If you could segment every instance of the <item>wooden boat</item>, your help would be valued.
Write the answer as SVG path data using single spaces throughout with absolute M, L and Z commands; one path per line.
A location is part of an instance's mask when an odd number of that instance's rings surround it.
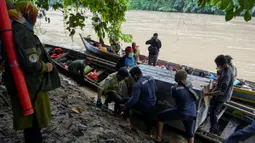
M 240 86 L 235 86 L 234 89 L 232 97 L 233 99 L 241 101 L 248 103 L 254 104 L 255 106 L 255 83 L 250 81 L 244 81 L 244 83 L 250 86 L 252 90 L 253 91 L 250 91 L 246 89 L 244 89 Z M 116 62 L 119 60 L 120 56 L 115 54 L 99 50 L 98 48 L 92 45 L 95 41 L 84 38 L 80 33 L 80 36 L 82 40 L 87 51 L 88 51 L 96 55 L 111 61 Z M 168 65 L 176 68 L 177 69 L 188 67 L 186 66 L 162 60 L 159 59 L 158 61 L 158 65 Z M 214 73 L 204 70 L 194 68 L 190 68 L 191 72 L 190 70 L 189 74 L 197 76 L 202 72 L 208 73 L 212 73 L 216 78 L 218 76 Z M 148 57 L 144 55 L 140 55 L 140 63 L 147 63 L 148 59 Z M 110 47 L 108 46 L 107 46 L 105 47 Z
M 98 59 L 100 58 L 90 55 L 86 54 L 76 51 L 61 47 L 62 51 L 63 49 L 63 54 L 60 58 L 56 59 L 53 60 L 60 71 L 61 72 L 64 74 L 73 78 L 77 81 L 81 81 L 80 76 L 70 73 L 66 67 L 70 62 L 79 59 L 84 59 L 87 57 L 93 58 L 92 63 L 93 70 L 96 70 L 98 74 L 98 78 L 95 82 L 95 80 L 92 80 L 86 77 L 84 77 L 84 81 L 96 87 L 100 88 L 99 83 L 103 80 L 111 73 L 115 72 L 115 67 L 113 62 L 110 62 L 103 59 Z M 49 52 L 55 49 L 56 48 L 60 48 L 59 46 L 44 44 L 44 46 L 47 52 Z
M 94 42 L 97 42 L 89 39 L 84 38 L 80 33 L 80 36 L 83 42 L 85 47 L 87 50 L 88 51 L 94 54 L 95 54 L 100 57 L 114 62 L 118 62 L 120 58 L 120 56 L 112 53 L 103 51 L 94 46 L 93 45 Z M 106 46 L 107 50 L 110 46 L 107 46 L 106 44 Z

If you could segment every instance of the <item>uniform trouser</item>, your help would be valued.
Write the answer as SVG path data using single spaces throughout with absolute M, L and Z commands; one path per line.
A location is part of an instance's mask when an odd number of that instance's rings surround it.
M 28 128 L 24 129 L 24 133 L 25 143 L 42 143 L 42 135 L 41 130 L 38 125 L 38 122 L 35 116 L 33 123 L 33 127 Z
M 195 120 L 195 117 L 187 115 L 185 115 L 181 113 L 176 109 L 168 109 L 163 111 L 158 114 L 158 120 L 162 122 L 168 121 L 181 120 L 183 122 L 185 129 L 187 137 L 190 138 L 194 137 Z
M 107 105 L 112 102 L 115 102 L 114 107 L 114 112 L 116 113 L 119 108 L 120 110 L 120 106 L 118 105 L 123 104 L 123 100 L 122 102 L 123 99 L 121 95 L 114 91 L 110 91 L 106 93 L 106 99 L 104 104 Z
M 68 71 L 71 72 L 71 73 L 76 75 L 76 76 L 80 77 L 78 83 L 82 84 L 83 82 L 84 84 L 84 76 L 82 70 L 81 72 L 82 68 L 80 71 L 77 71 L 73 69 Z
M 240 141 L 244 141 L 249 138 L 253 136 L 254 134 L 255 136 L 255 119 L 254 119 L 252 124 L 240 130 L 235 131 L 232 135 L 225 140 L 225 143 L 238 143 Z
M 220 113 L 222 106 L 223 108 L 224 102 L 218 101 L 214 99 L 212 99 L 210 103 L 210 121 L 211 125 L 210 132 L 213 133 L 217 133 L 218 131 L 218 116 Z
M 131 109 L 129 108 L 125 109 L 124 112 L 124 118 L 130 118 L 130 110 L 133 109 L 137 111 L 140 111 L 141 113 L 141 118 L 145 124 L 146 126 L 146 132 L 151 133 L 152 127 L 152 119 L 151 121 L 150 117 L 151 119 L 149 110 L 148 112 L 145 112 L 140 110 L 144 108 L 144 106 L 139 104 L 139 103 L 135 104 Z M 126 103 L 129 99 L 129 97 L 124 97 L 122 101 L 122 103 Z
M 151 65 L 156 66 L 158 59 L 158 54 L 154 55 L 149 54 L 148 60 L 148 64 Z

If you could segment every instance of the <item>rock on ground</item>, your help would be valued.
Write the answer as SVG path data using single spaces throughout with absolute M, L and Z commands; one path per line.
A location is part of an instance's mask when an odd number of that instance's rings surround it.
M 44 142 L 49 143 L 65 143 L 69 142 L 80 143 L 148 143 L 152 142 L 149 136 L 138 130 L 134 131 L 130 131 L 126 129 L 119 126 L 119 124 L 124 122 L 119 118 L 117 118 L 111 115 L 111 113 L 103 111 L 95 106 L 94 99 L 87 96 L 81 88 L 73 84 L 71 84 L 67 81 L 63 80 L 63 76 L 61 76 L 62 87 L 50 92 L 50 96 L 52 107 L 52 116 L 53 118 L 48 127 L 42 130 Z M 0 98 L 0 142 L 9 143 L 19 142 L 23 142 L 23 131 L 14 131 L 12 128 L 12 114 L 11 107 L 8 107 L 6 103 Z M 2 95 L 9 100 L 7 95 Z

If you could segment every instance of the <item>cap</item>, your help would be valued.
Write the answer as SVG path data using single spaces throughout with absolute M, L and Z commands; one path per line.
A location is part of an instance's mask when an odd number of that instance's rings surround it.
M 142 74 L 142 72 L 140 68 L 136 66 L 132 68 L 129 72 L 131 75 L 132 76 L 139 74 Z
M 189 84 L 189 81 L 187 79 L 187 72 L 184 70 L 180 70 L 176 72 L 175 77 L 175 81 L 180 81 L 182 84 L 187 85 Z
M 158 33 L 154 33 L 153 36 L 158 36 Z
M 133 52 L 133 48 L 129 46 L 125 48 L 125 52 Z
M 121 76 L 122 77 L 128 77 L 129 75 L 129 74 L 128 70 L 124 67 L 123 67 L 119 69 L 117 74 Z

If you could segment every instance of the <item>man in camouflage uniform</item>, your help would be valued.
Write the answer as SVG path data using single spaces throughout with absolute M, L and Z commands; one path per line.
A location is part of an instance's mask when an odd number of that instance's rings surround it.
M 122 87 L 124 79 L 128 77 L 129 75 L 129 74 L 126 68 L 123 67 L 118 70 L 118 72 L 116 72 L 108 76 L 101 84 L 102 90 L 99 91 L 98 96 L 97 105 L 100 106 L 102 105 L 101 99 L 101 95 L 104 94 L 106 97 L 105 104 L 104 102 L 104 107 L 106 107 L 107 108 L 109 103 L 110 103 L 113 101 L 115 101 L 115 109 L 117 109 L 120 101 L 122 100 Z

